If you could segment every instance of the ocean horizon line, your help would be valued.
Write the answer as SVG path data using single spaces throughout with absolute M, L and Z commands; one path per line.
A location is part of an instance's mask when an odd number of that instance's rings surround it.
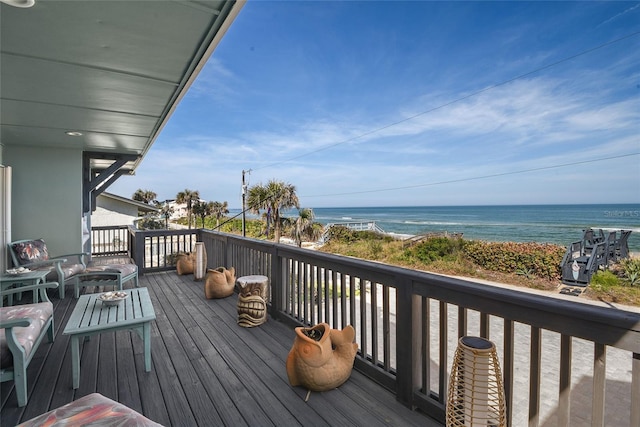
M 481 205 L 477 204 L 461 205 L 463 204 L 449 205 L 377 205 L 355 206 L 324 206 L 310 207 L 310 209 L 344 209 L 367 208 L 375 209 L 400 208 L 458 208 L 467 207 L 471 208 L 476 207 L 548 207 L 555 206 L 559 207 L 566 206 L 612 206 L 635 205 L 640 206 L 640 202 L 617 202 L 613 203 L 543 203 L 521 204 L 485 204 Z M 228 209 L 235 211 L 242 211 L 242 207 L 234 207 Z M 285 210 L 288 211 L 294 211 L 297 209 L 295 208 Z
M 632 230 L 628 240 L 630 250 L 640 253 L 640 203 L 591 203 L 587 204 L 543 204 L 509 205 L 429 206 L 326 207 L 313 208 L 315 221 L 322 224 L 354 222 L 363 223 L 375 223 L 377 227 L 387 233 L 414 236 L 445 232 L 453 234 L 460 234 L 466 239 L 500 242 L 528 242 L 555 243 L 564 246 L 581 239 L 586 228 L 602 229 L 604 233 L 620 230 Z M 298 210 L 292 209 L 280 213 L 284 217 L 295 217 Z M 251 218 L 259 217 L 252 213 Z

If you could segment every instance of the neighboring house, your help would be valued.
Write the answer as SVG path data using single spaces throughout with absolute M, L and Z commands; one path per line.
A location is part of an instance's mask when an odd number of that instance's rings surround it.
M 161 209 L 144 203 L 109 193 L 104 192 L 96 198 L 96 209 L 91 215 L 91 223 L 92 227 L 105 226 L 110 226 L 133 225 L 133 222 L 141 216 L 152 213 L 160 214 Z
M 187 209 L 187 203 L 178 203 L 173 200 L 167 202 L 172 209 L 173 207 L 173 212 L 170 218 L 172 220 L 176 220 L 182 218 L 186 218 L 188 214 Z M 199 198 L 199 202 L 207 202 L 204 200 Z

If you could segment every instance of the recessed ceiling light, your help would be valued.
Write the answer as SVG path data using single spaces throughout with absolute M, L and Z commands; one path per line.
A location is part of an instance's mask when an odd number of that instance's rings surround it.
M 83 135 L 82 132 L 76 131 L 66 131 L 68 132 L 64 132 L 69 136 L 81 136 Z
M 35 0 L 0 0 L 0 2 L 2 2 L 11 6 L 23 8 L 27 8 L 31 7 L 35 4 Z

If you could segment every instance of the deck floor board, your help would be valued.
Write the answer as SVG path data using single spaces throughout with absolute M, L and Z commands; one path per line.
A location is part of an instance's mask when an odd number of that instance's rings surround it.
M 350 379 L 338 389 L 321 393 L 312 393 L 305 403 L 306 390 L 289 385 L 285 367 L 285 361 L 295 334 L 291 327 L 270 318 L 265 324 L 252 328 L 243 328 L 237 325 L 236 295 L 218 300 L 204 299 L 203 282 L 195 282 L 192 276 L 179 276 L 173 271 L 140 276 L 140 285 L 149 289 L 157 318 L 151 327 L 152 371 L 145 373 L 142 341 L 136 332 L 125 331 L 109 332 L 94 336 L 81 344 L 81 365 L 80 388 L 72 390 L 70 346 L 68 337 L 61 334 L 76 302 L 72 292 L 67 292 L 65 299 L 51 298 L 55 306 L 56 335 L 54 344 L 42 343 L 28 369 L 29 402 L 25 408 L 18 408 L 12 381 L 0 384 L 1 426 L 12 426 L 93 392 L 99 392 L 126 405 L 165 426 L 206 426 L 217 425 L 240 426 L 409 426 L 439 426 L 435 421 L 398 403 L 393 394 L 354 370 Z M 99 291 L 90 287 L 83 292 Z M 125 288 L 133 286 L 130 281 Z

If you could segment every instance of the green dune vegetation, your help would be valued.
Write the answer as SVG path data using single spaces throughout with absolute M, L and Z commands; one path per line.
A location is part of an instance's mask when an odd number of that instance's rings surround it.
M 560 263 L 566 250 L 563 246 L 543 243 L 486 242 L 453 237 L 432 237 L 416 242 L 410 242 L 370 231 L 354 231 L 338 226 L 331 229 L 328 242 L 316 249 L 320 251 L 441 274 L 477 279 L 547 291 L 557 291 L 562 285 L 560 279 Z M 596 272 L 582 297 L 596 300 L 640 307 L 640 258 L 630 258 L 611 266 L 608 270 Z M 246 237 L 269 240 L 275 239 L 273 229 L 266 235 L 267 227 L 264 219 L 253 219 L 245 221 Z M 219 231 L 242 235 L 242 222 L 240 218 L 222 218 L 220 222 Z M 205 218 L 205 228 L 215 229 L 217 224 L 216 218 Z M 291 224 L 283 226 L 283 236 L 293 238 Z M 314 239 L 306 239 L 310 243 Z M 322 226 L 316 223 L 316 228 Z
M 368 231 L 352 231 L 343 227 L 333 227 L 329 241 L 319 249 L 321 251 L 375 261 L 425 271 L 448 275 L 472 278 L 548 291 L 555 291 L 561 286 L 560 275 L 560 263 L 566 249 L 560 245 L 537 243 L 491 242 L 468 240 L 455 237 L 434 237 L 411 243 Z M 640 258 L 624 260 L 605 271 L 597 271 L 583 296 L 587 298 L 629 305 L 640 306 Z

